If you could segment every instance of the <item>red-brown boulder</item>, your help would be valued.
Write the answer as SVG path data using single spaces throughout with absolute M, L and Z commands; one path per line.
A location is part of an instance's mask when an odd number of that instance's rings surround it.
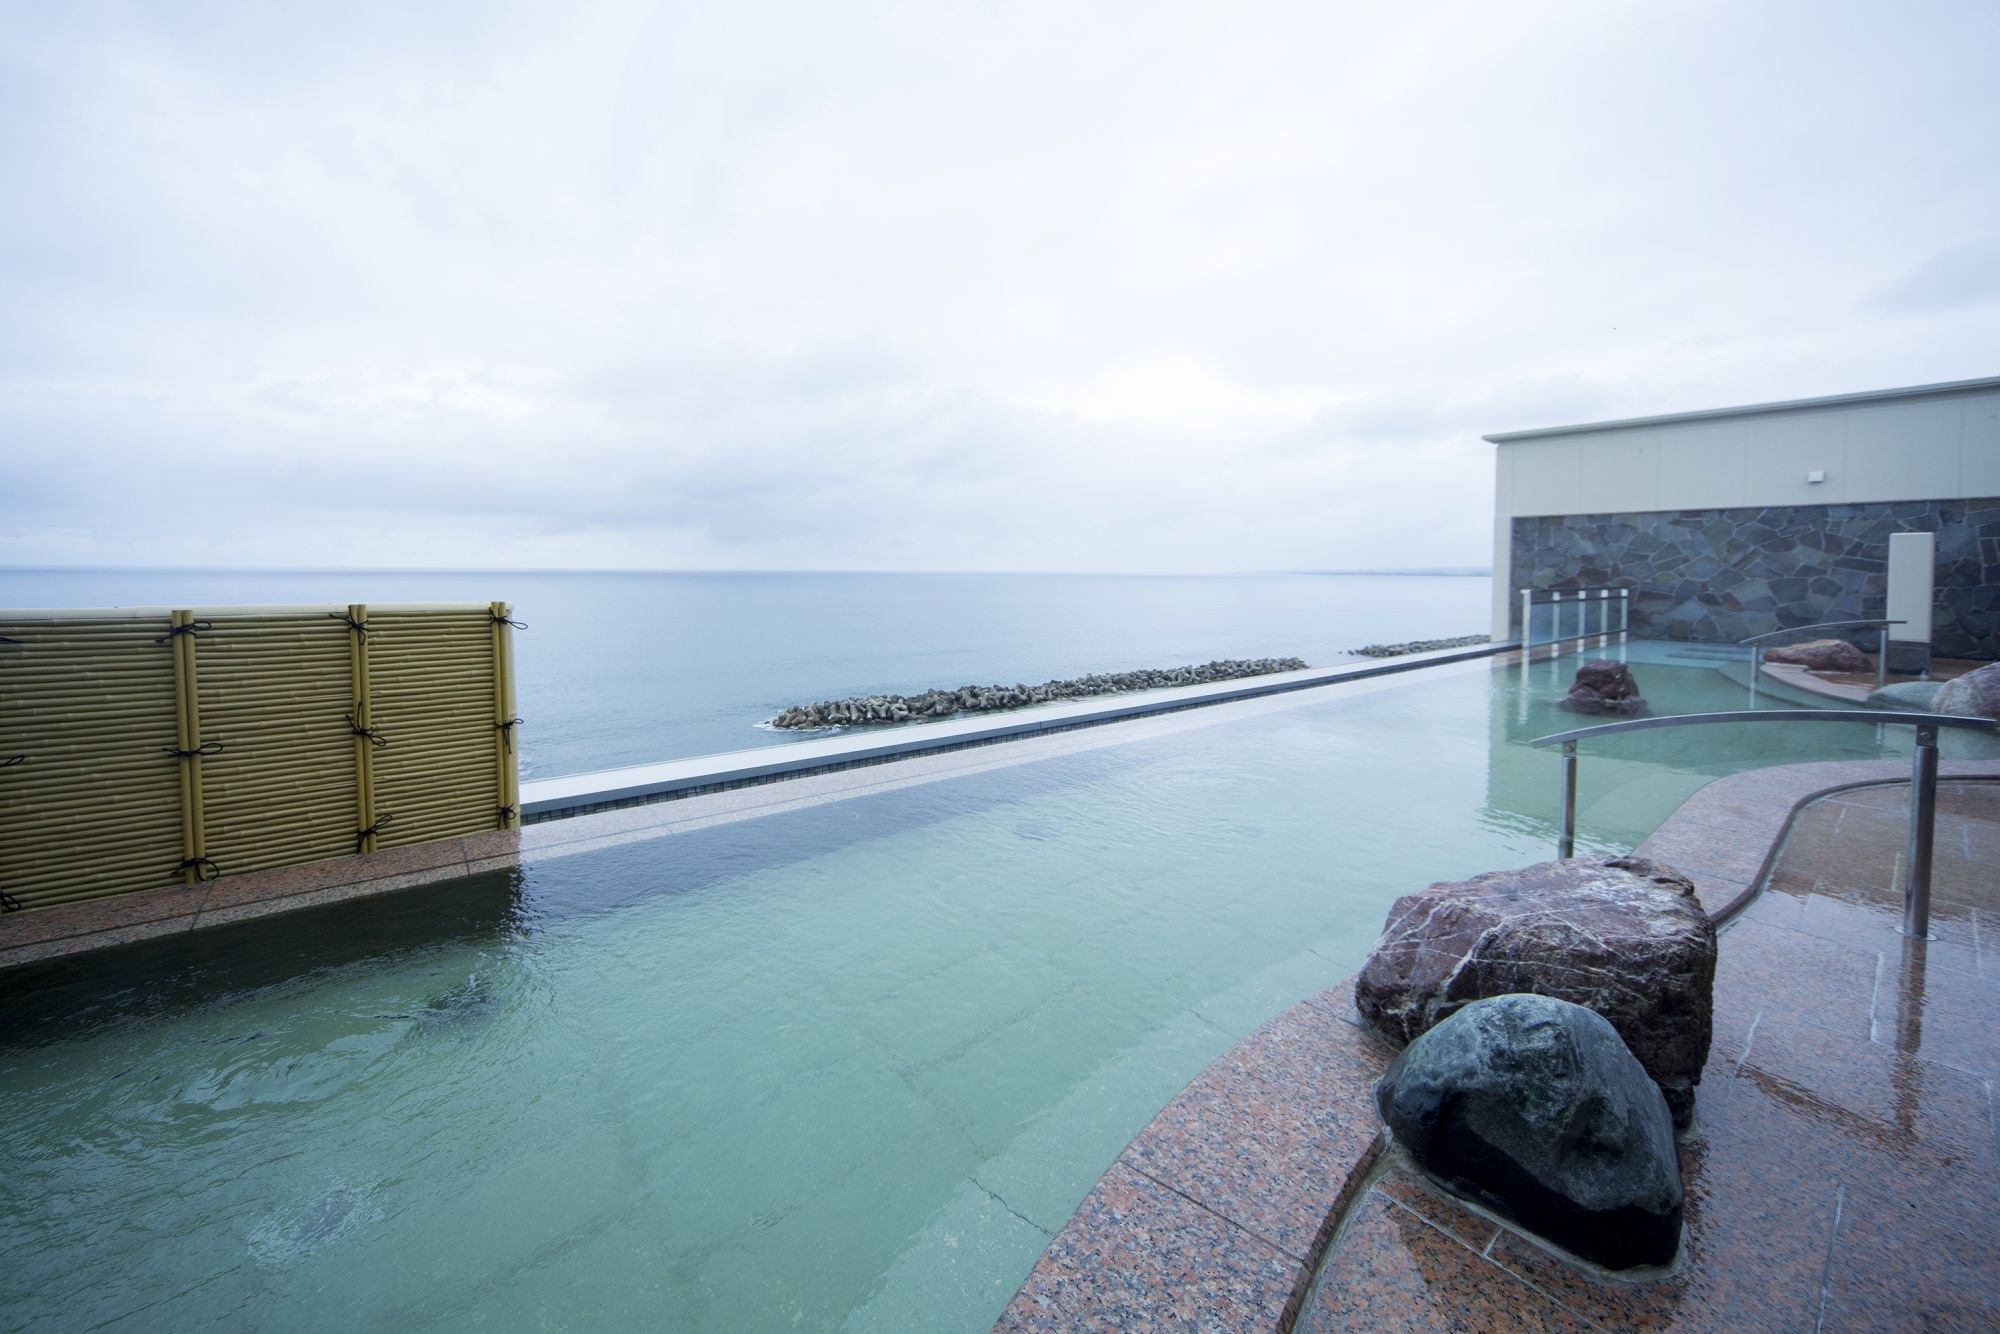
M 1813 670 L 1835 672 L 1868 672 L 1872 667 L 1870 659 L 1859 649 L 1847 641 L 1836 639 L 1824 639 L 1767 649 L 1763 656 L 1765 661 L 1801 665 Z
M 1569 691 L 1558 706 L 1572 712 L 1603 715 L 1638 716 L 1649 712 L 1646 702 L 1640 695 L 1636 679 L 1624 663 L 1613 660 L 1590 660 L 1582 664 Z
M 1600 856 L 1537 864 L 1444 884 L 1399 899 L 1356 985 L 1357 1006 L 1373 1027 L 1401 1047 L 1474 1001 L 1515 993 L 1543 995 L 1585 1006 L 1609 1021 L 1664 1094 L 1677 1126 L 1687 1126 L 1711 1039 L 1716 933 L 1686 877 L 1669 868 L 1631 856 Z

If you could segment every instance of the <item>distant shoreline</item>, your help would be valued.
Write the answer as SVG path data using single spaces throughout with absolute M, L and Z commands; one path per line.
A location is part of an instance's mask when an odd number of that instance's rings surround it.
M 1432 568 L 1324 570 L 1308 570 L 1294 572 L 1301 575 L 1316 576 L 1379 576 L 1482 577 L 1491 578 L 1492 568 L 1458 567 L 1437 567 Z

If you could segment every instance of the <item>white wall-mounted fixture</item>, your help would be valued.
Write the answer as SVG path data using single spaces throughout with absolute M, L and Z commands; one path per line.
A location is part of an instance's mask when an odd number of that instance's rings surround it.
M 1935 534 L 1926 532 L 1890 533 L 1887 567 L 1885 617 L 1905 624 L 1890 627 L 1890 639 L 1908 643 L 1928 643 L 1932 637 L 1932 613 L 1934 597 Z
M 1806 481 L 1810 484 L 1821 484 L 1826 480 L 1826 472 L 1822 469 L 1811 469 L 1806 472 Z

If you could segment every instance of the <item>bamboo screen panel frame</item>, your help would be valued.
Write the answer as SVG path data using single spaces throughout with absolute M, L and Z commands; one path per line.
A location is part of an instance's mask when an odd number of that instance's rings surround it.
M 0 885 L 6 909 L 37 908 L 519 825 L 510 607 L 500 602 L 369 608 L 365 606 L 0 612 L 0 780 Z
M 175 647 L 169 612 L 66 611 L 41 614 L 0 613 L 0 672 L 0 782 L 0 889 L 24 906 L 41 906 L 174 883 L 181 879 L 186 805 L 181 762 L 174 757 L 180 724 Z
M 496 746 L 496 666 L 491 613 L 482 608 L 462 613 L 376 612 L 368 620 L 371 725 L 386 742 L 372 754 L 378 844 L 384 848 L 493 828 L 503 806 L 500 744 L 511 760 L 511 734 Z
M 234 873 L 327 859 L 355 852 L 360 786 L 348 716 L 353 710 L 352 635 L 346 624 L 319 610 L 238 616 L 208 613 L 214 631 L 197 636 L 197 696 L 202 736 L 221 742 L 223 750 L 200 761 L 205 857 Z

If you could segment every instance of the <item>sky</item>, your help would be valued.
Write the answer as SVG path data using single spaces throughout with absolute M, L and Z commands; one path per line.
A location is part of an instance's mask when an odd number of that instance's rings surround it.
M 1756 0 L 1752 3 L 1145 3 L 209 4 L 0 2 L 0 565 L 710 569 L 1237 571 L 1484 565 L 1491 556 L 1492 431 L 1994 375 L 2000 363 L 2000 4 Z

